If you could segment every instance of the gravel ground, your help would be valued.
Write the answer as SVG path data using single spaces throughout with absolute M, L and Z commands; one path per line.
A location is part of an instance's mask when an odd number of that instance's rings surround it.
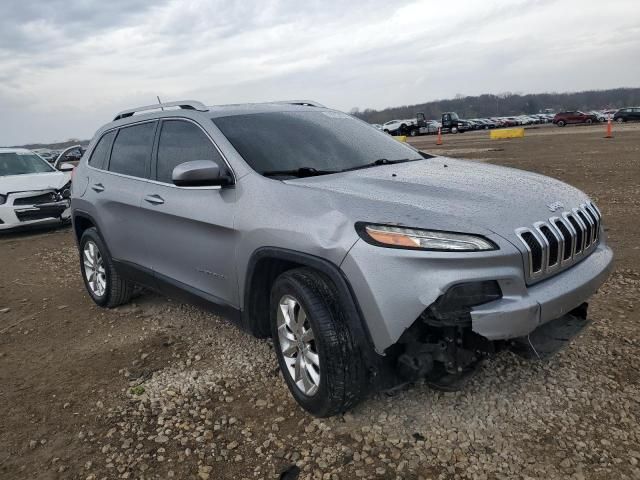
M 640 291 L 640 262 L 636 245 L 627 237 L 639 227 L 628 220 L 640 198 L 637 185 L 640 174 L 637 164 L 638 130 L 630 130 L 630 141 L 617 147 L 615 161 L 591 147 L 592 155 L 580 153 L 579 169 L 549 158 L 542 164 L 537 155 L 555 141 L 559 150 L 575 139 L 568 133 L 518 144 L 491 144 L 479 136 L 445 137 L 447 151 L 454 156 L 457 148 L 477 158 L 539 171 L 569 180 L 596 197 L 611 229 L 609 233 L 619 258 L 617 270 L 590 303 L 591 326 L 566 349 L 546 362 L 529 362 L 507 352 L 487 362 L 462 392 L 440 393 L 419 382 L 395 392 L 375 394 L 346 415 L 320 420 L 307 415 L 294 403 L 278 370 L 271 342 L 252 338 L 214 315 L 149 294 L 140 295 L 132 304 L 107 311 L 96 308 L 85 295 L 77 270 L 77 256 L 69 229 L 0 238 L 0 262 L 8 271 L 0 287 L 0 478 L 158 479 L 171 478 L 220 479 L 353 479 L 640 479 L 640 339 L 637 304 Z M 592 172 L 608 172 L 611 188 L 600 175 L 585 176 L 584 165 Z M 520 144 L 530 151 L 528 156 L 518 150 Z

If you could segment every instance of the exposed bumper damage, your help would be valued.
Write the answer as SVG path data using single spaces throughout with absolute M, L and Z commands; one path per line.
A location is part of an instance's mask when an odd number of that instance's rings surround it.
M 69 184 L 59 189 L 51 189 L 34 191 L 14 192 L 7 193 L 4 203 L 0 205 L 0 230 L 5 230 L 50 223 L 64 222 L 70 220 L 70 195 Z
M 382 354 L 388 367 L 405 382 L 423 377 L 436 386 L 447 389 L 459 385 L 461 379 L 472 373 L 483 358 L 508 348 L 528 358 L 541 359 L 554 353 L 565 345 L 588 324 L 586 300 L 604 283 L 612 267 L 613 253 L 603 240 L 590 255 L 570 268 L 534 285 L 526 286 L 520 256 L 506 248 L 485 254 L 463 257 L 450 256 L 445 263 L 442 254 L 419 255 L 401 250 L 384 250 L 375 265 L 359 262 L 360 258 L 371 258 L 370 252 L 358 250 L 370 247 L 356 244 L 343 264 L 343 269 L 352 283 L 378 353 Z M 368 281 L 359 283 L 359 274 Z

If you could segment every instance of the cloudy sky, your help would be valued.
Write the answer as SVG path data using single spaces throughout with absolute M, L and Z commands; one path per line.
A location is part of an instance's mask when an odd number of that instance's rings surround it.
M 157 94 L 165 101 L 190 98 L 213 104 L 311 98 L 338 109 L 377 108 L 480 93 L 566 91 L 640 85 L 640 3 L 636 0 L 459 0 L 452 2 L 441 0 L 309 0 L 301 2 L 293 0 L 4 0 L 0 16 L 0 145 L 90 137 L 120 109 L 154 102 Z

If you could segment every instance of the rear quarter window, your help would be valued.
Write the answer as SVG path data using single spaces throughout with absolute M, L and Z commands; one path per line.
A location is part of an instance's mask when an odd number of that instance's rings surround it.
M 113 140 L 117 132 L 113 131 L 107 133 L 101 137 L 93 151 L 89 160 L 88 163 L 91 166 L 98 169 L 104 169 L 107 164 L 110 151 Z
M 109 164 L 109 171 L 135 177 L 146 177 L 147 168 L 148 162 L 150 162 L 156 126 L 157 122 L 149 122 L 121 128 L 118 133 L 114 141 Z

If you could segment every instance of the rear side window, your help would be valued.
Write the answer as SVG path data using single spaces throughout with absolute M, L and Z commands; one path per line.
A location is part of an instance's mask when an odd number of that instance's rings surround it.
M 146 177 L 146 166 L 151 156 L 156 125 L 156 122 L 150 122 L 122 128 L 119 131 L 117 136 L 114 141 L 109 166 L 109 171 L 136 177 Z
M 222 166 L 224 164 L 219 153 L 205 133 L 197 126 L 187 121 L 175 120 L 163 121 L 158 145 L 157 164 L 156 170 L 157 180 L 161 182 L 172 183 L 172 173 L 174 168 L 181 163 L 197 160 L 211 160 Z
M 116 132 L 112 131 L 113 132 L 106 133 L 99 141 L 92 153 L 88 163 L 93 167 L 99 169 L 104 169 L 106 165 L 112 142 L 115 136 Z

